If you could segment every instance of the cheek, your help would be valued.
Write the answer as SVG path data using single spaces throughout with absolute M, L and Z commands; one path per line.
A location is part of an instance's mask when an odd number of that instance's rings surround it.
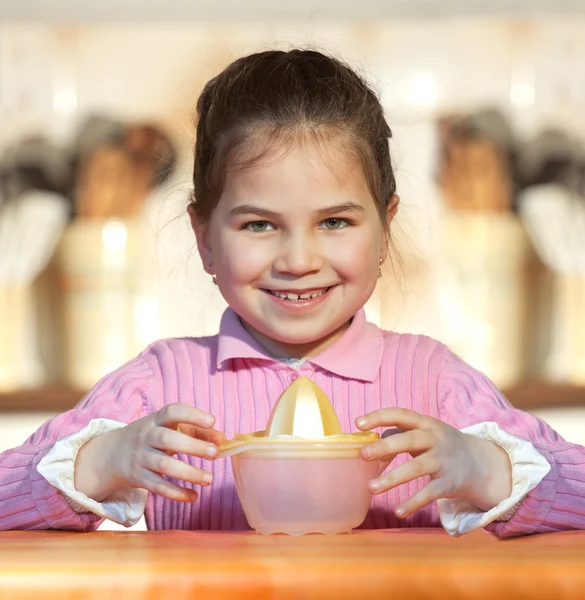
M 337 245 L 335 249 L 331 254 L 331 261 L 340 271 L 346 273 L 348 276 L 364 278 L 368 276 L 370 272 L 377 274 L 379 251 L 379 238 L 373 230 L 368 234 L 363 234 L 357 235 L 352 239 Z
M 222 240 L 218 255 L 217 268 L 221 268 L 223 272 L 229 276 L 232 280 L 246 282 L 259 276 L 269 268 L 271 263 L 271 253 L 269 248 L 262 244 L 252 244 L 248 243 L 243 239 L 239 239 L 235 236 L 226 235 Z

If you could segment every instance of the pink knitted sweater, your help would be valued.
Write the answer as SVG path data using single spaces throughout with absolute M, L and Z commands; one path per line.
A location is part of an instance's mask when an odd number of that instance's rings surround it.
M 92 418 L 103 417 L 128 423 L 176 401 L 189 404 L 216 415 L 216 426 L 229 436 L 263 429 L 281 392 L 300 374 L 312 378 L 332 400 L 344 431 L 357 431 L 354 422 L 358 416 L 383 407 L 399 406 L 438 418 L 458 428 L 485 421 L 495 421 L 504 431 L 530 441 L 552 466 L 550 471 L 522 502 L 511 521 L 495 522 L 486 527 L 502 537 L 585 527 L 585 448 L 565 442 L 554 430 L 532 415 L 514 409 L 487 378 L 469 366 L 440 343 L 425 336 L 402 335 L 382 330 L 366 321 L 364 311 L 359 311 L 346 333 L 335 343 L 297 368 L 268 355 L 243 328 L 235 312 L 226 310 L 217 337 L 169 339 L 154 343 L 136 358 L 102 379 L 73 409 L 48 421 L 21 446 L 0 454 L 0 529 L 64 529 L 93 530 L 101 519 L 93 514 L 76 514 L 61 494 L 36 471 L 37 464 L 58 440 L 82 429 Z M 228 458 L 204 463 L 214 474 L 213 486 L 201 490 L 200 500 L 193 504 L 175 502 L 150 494 L 145 513 L 148 529 L 238 530 L 248 528 L 233 482 Z M 374 497 L 363 528 L 440 527 L 438 509 L 434 504 L 403 520 L 396 519 L 392 508 L 421 488 L 426 479 L 420 479 Z M 200 459 L 179 455 L 183 460 L 199 465 Z M 407 455 L 399 455 L 394 465 L 409 459 Z

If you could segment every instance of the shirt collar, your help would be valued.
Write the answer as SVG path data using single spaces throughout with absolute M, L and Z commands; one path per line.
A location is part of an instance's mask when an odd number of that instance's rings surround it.
M 371 382 L 376 379 L 381 365 L 383 350 L 383 338 L 381 330 L 373 324 L 366 321 L 365 312 L 362 308 L 354 317 L 347 331 L 335 342 L 320 353 L 307 359 L 308 362 L 337 375 L 346 378 Z M 232 309 L 228 307 L 222 316 L 218 338 L 217 368 L 219 369 L 225 361 L 238 358 L 247 358 L 263 360 L 271 362 L 280 362 L 277 358 L 270 355 L 244 328 L 238 316 Z

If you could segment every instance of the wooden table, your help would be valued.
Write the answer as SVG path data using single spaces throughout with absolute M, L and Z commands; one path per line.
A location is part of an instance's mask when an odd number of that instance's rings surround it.
M 220 600 L 224 598 L 289 599 L 390 598 L 394 599 L 523 598 L 555 600 L 585 598 L 585 532 L 572 531 L 501 541 L 480 531 L 455 540 L 441 530 L 381 530 L 334 536 L 263 536 L 246 533 L 158 532 L 101 532 L 84 534 L 68 532 L 0 532 L 0 598 L 13 600 L 94 599 L 131 600 L 137 598 L 181 600 L 185 598 Z

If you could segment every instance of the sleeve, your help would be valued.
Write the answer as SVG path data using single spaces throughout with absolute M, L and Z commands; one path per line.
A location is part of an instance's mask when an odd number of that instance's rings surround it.
M 489 379 L 447 350 L 438 381 L 438 397 L 440 418 L 458 429 L 463 429 L 482 422 L 493 422 L 506 434 L 528 442 L 551 466 L 540 482 L 526 493 L 518 504 L 509 520 L 491 522 L 484 528 L 503 538 L 538 533 L 574 529 L 585 529 L 585 504 L 582 500 L 585 495 L 585 447 L 565 442 L 561 436 L 543 421 L 528 413 L 515 409 Z
M 74 485 L 75 463 L 78 451 L 86 443 L 93 438 L 113 430 L 127 426 L 124 422 L 101 418 L 91 420 L 89 424 L 81 430 L 56 442 L 52 448 L 38 463 L 37 470 L 48 482 L 61 491 L 68 503 L 76 513 L 81 514 L 90 512 L 127 527 L 134 525 L 143 515 L 145 508 L 148 492 L 144 489 L 128 487 L 118 489 L 108 497 L 100 502 L 95 501 L 76 489 Z
M 496 422 L 483 422 L 460 429 L 461 432 L 493 442 L 506 451 L 511 462 L 512 487 L 510 496 L 489 511 L 482 511 L 467 500 L 456 498 L 449 499 L 445 498 L 437 500 L 441 522 L 446 531 L 455 537 L 488 525 L 495 521 L 507 521 L 512 518 L 522 501 L 542 480 L 550 470 L 551 466 L 545 458 L 536 450 L 531 442 L 509 434 L 501 429 Z
M 127 423 L 144 416 L 147 397 L 152 378 L 152 370 L 141 355 L 105 377 L 85 396 L 75 408 L 59 415 L 42 425 L 22 446 L 0 453 L 0 530 L 23 529 L 64 529 L 84 531 L 95 530 L 103 518 L 98 515 L 90 513 L 79 514 L 74 511 L 61 492 L 37 471 L 38 464 L 57 442 L 84 428 L 92 419 L 105 418 Z

